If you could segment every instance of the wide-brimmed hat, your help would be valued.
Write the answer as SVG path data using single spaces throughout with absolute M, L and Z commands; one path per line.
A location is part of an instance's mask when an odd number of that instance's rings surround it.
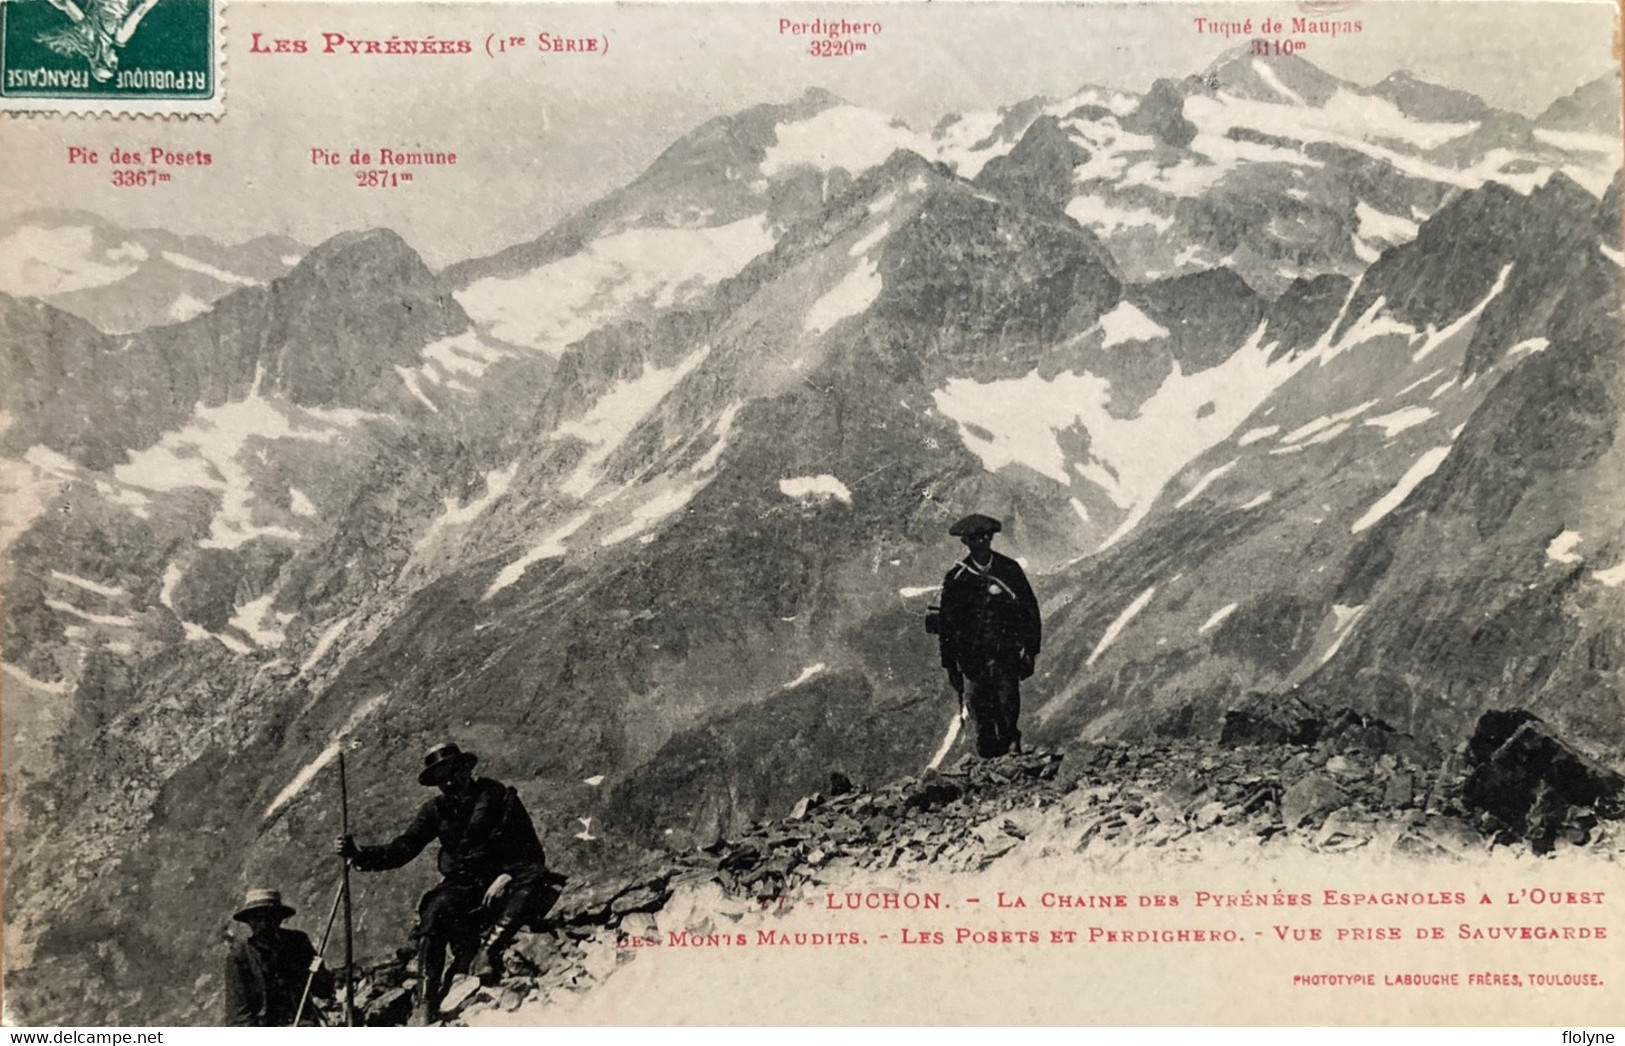
M 479 760 L 475 754 L 463 752 L 456 743 L 446 742 L 435 746 L 426 753 L 424 759 L 424 767 L 418 778 L 420 784 L 427 786 L 437 785 L 446 775 L 459 765 L 471 767 Z
M 247 916 L 254 914 L 268 914 L 284 919 L 295 915 L 295 909 L 283 903 L 279 891 L 271 889 L 252 889 L 247 892 L 243 906 L 233 916 L 234 920 L 248 922 Z
M 981 534 L 996 534 L 1002 530 L 1002 525 L 999 520 L 979 513 L 972 513 L 955 522 L 949 529 L 949 536 L 960 537 Z

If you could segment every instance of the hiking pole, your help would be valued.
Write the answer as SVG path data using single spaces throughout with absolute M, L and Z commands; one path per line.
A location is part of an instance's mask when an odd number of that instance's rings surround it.
M 339 889 L 335 894 L 328 919 L 316 955 L 318 962 L 324 955 L 338 911 L 341 899 L 344 893 L 344 884 L 342 880 Z M 298 1027 L 310 995 L 316 973 L 316 965 L 314 962 L 309 970 L 292 1026 Z
M 350 881 L 350 858 L 346 856 L 343 860 L 343 868 L 340 892 L 342 897 L 344 922 L 345 997 L 343 1010 L 346 1026 L 353 1027 L 355 1023 L 353 999 L 354 991 L 353 960 L 353 926 Z M 347 783 L 344 754 L 341 749 L 338 756 L 341 798 L 341 824 L 343 834 L 347 839 L 349 835 L 348 816 Z

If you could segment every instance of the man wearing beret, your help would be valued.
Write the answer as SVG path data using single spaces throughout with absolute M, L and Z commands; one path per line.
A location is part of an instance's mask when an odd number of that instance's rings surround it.
M 359 847 L 350 836 L 339 839 L 338 852 L 363 872 L 400 868 L 415 858 L 430 842 L 439 839 L 438 867 L 443 879 L 422 897 L 413 934 L 418 944 L 420 986 L 415 1023 L 425 1024 L 438 1018 L 439 1004 L 444 995 L 445 951 L 451 947 L 455 969 L 471 964 L 480 948 L 496 977 L 501 975 L 501 954 L 522 923 L 537 921 L 556 897 L 558 878 L 546 870 L 544 851 L 529 816 L 515 790 L 492 779 L 472 775 L 478 756 L 464 752 L 454 743 L 443 743 L 429 750 L 418 778 L 420 784 L 439 788 L 439 794 L 426 801 L 403 832 L 385 844 Z M 481 938 L 481 926 L 491 923 Z
M 282 927 L 282 922 L 295 914 L 295 909 L 283 903 L 278 890 L 252 889 L 233 918 L 250 927 L 250 936 L 233 944 L 226 961 L 226 1025 L 244 1027 L 291 1027 L 308 983 L 311 998 L 330 998 L 334 987 L 334 975 L 321 964 L 306 933 Z M 317 1013 L 308 1001 L 301 1016 L 313 1022 Z
M 943 583 L 938 634 L 942 664 L 955 691 L 961 695 L 977 728 L 977 754 L 987 759 L 1020 750 L 1020 681 L 1031 676 L 1041 643 L 1041 624 L 1038 603 L 1019 563 L 991 549 L 992 537 L 1002 529 L 1000 521 L 978 513 L 963 517 L 950 528 L 949 535 L 960 538 L 968 550 L 966 556 L 947 572 Z

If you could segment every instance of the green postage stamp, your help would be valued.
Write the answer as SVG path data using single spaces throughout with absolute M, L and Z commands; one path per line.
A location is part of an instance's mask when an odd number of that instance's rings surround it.
M 0 0 L 0 110 L 42 113 L 220 114 L 223 100 L 220 55 L 220 14 L 216 0 Z

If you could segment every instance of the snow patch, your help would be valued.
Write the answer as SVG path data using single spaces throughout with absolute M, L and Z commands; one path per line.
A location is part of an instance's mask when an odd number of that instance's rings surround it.
M 385 702 L 388 697 L 387 693 L 374 696 L 361 705 L 335 734 L 329 744 L 314 759 L 299 770 L 289 784 L 281 790 L 264 811 L 262 819 L 269 819 L 300 792 L 317 774 L 338 756 L 345 741 L 364 719 Z
M 45 682 L 33 678 L 15 665 L 8 662 L 0 665 L 0 670 L 24 686 L 40 692 L 55 695 L 64 695 L 70 692 L 70 685 L 67 681 Z
M 1337 654 L 1352 631 L 1354 625 L 1366 611 L 1366 605 L 1350 606 L 1334 604 L 1331 609 L 1334 618 L 1333 629 L 1335 640 L 1319 661 L 1321 665 L 1327 664 Z
M 822 171 L 843 168 L 855 176 L 883 162 L 897 149 L 909 149 L 926 156 L 934 152 L 931 141 L 890 117 L 875 111 L 851 105 L 841 105 L 826 109 L 807 119 L 776 126 L 776 142 L 767 148 L 759 167 L 761 174 L 770 177 L 804 165 Z
M 1616 158 L 1620 148 L 1620 143 L 1618 137 L 1581 131 L 1566 131 L 1535 128 L 1533 132 L 1536 139 L 1544 143 L 1569 152 L 1587 152 L 1603 154 L 1611 158 Z
M 1608 259 L 1621 267 L 1625 267 L 1625 253 L 1606 244 L 1599 242 L 1597 245 L 1598 250 Z
M 402 366 L 397 365 L 393 368 L 401 378 L 407 389 L 415 398 L 426 406 L 434 413 L 439 414 L 439 407 L 426 396 L 419 385 L 417 379 L 417 372 Z
M 175 267 L 207 276 L 219 282 L 237 286 L 256 286 L 258 281 L 217 267 L 190 256 L 170 251 L 161 251 L 161 257 Z
M 581 513 L 554 530 L 523 556 L 509 564 L 498 573 L 482 596 L 482 601 L 488 600 L 498 592 L 519 580 L 531 565 L 543 560 L 562 557 L 568 551 L 563 542 L 591 518 L 591 513 Z
M 172 321 L 178 323 L 183 322 L 201 314 L 209 308 L 208 303 L 194 297 L 182 291 L 169 306 L 166 311 L 167 317 Z
M 847 253 L 852 257 L 857 257 L 865 254 L 890 232 L 890 225 L 888 221 L 882 221 L 867 234 L 853 244 Z
M 131 628 L 135 627 L 135 620 L 128 616 L 100 614 L 84 611 L 64 601 L 55 599 L 46 599 L 44 602 L 47 607 L 91 623 L 110 627 Z
M 504 358 L 507 354 L 483 342 L 476 331 L 469 330 L 456 335 L 441 339 L 424 346 L 421 356 L 449 375 L 466 374 L 475 378 L 481 377 L 492 364 Z
M 825 663 L 820 662 L 804 668 L 798 676 L 782 687 L 783 690 L 791 690 L 800 686 L 823 672 L 826 667 Z
M 898 591 L 899 595 L 905 598 L 914 598 L 938 593 L 940 590 L 940 585 L 928 585 L 924 586 L 913 586 L 900 588 Z
M 479 517 L 488 508 L 506 493 L 517 473 L 519 463 L 515 462 L 502 469 L 489 470 L 484 477 L 485 492 L 464 504 L 459 504 L 456 499 L 449 497 L 443 498 L 443 510 L 430 524 L 424 534 L 415 544 L 415 551 L 421 552 L 434 542 L 440 534 L 450 528 L 465 526 Z
M 147 490 L 167 492 L 194 487 L 219 493 L 220 505 L 211 522 L 209 536 L 198 544 L 204 548 L 236 548 L 259 536 L 298 541 L 300 533 L 285 527 L 253 523 L 255 495 L 252 476 L 241 458 L 251 442 L 288 439 L 326 445 L 370 415 L 354 409 L 301 408 L 264 398 L 259 392 L 264 367 L 258 368 L 253 386 L 247 398 L 213 407 L 199 405 L 186 425 L 163 436 L 156 445 L 128 454 L 128 462 L 114 466 L 113 475 L 119 482 Z
M 123 598 L 128 596 L 126 590 L 122 588 L 103 584 L 72 574 L 53 569 L 49 575 L 55 579 L 107 598 Z
M 1101 655 L 1107 650 L 1120 634 L 1123 629 L 1154 597 L 1156 587 L 1152 586 L 1144 591 L 1119 614 L 1108 627 L 1099 642 L 1086 661 L 1086 667 L 1092 666 Z
M 582 783 L 592 787 L 597 787 L 601 785 L 606 778 L 606 775 L 598 774 L 582 779 Z
M 147 252 L 136 243 L 127 244 L 131 251 L 109 251 L 97 257 L 93 230 L 85 226 L 46 228 L 30 225 L 17 229 L 0 242 L 0 288 L 17 297 L 46 297 L 114 283 L 135 273 L 138 267 L 127 262 L 144 260 Z
M 602 547 L 611 546 L 647 530 L 651 525 L 683 508 L 704 486 L 704 482 L 669 488 L 644 501 L 631 511 L 631 518 L 625 525 L 603 536 L 598 543 Z
M 1460 317 L 1441 330 L 1436 331 L 1429 325 L 1423 345 L 1413 354 L 1412 362 L 1419 362 L 1444 343 L 1458 335 L 1470 324 L 1476 321 L 1490 302 L 1503 291 L 1514 263 L 1507 263 L 1500 271 L 1488 294 Z
M 289 487 L 290 511 L 297 515 L 313 518 L 318 517 L 318 511 L 312 501 L 300 489 Z
M 877 299 L 883 288 L 883 282 L 878 273 L 877 262 L 866 260 L 851 271 L 838 283 L 813 303 L 806 315 L 803 328 L 806 333 L 822 334 L 844 318 L 861 313 Z
M 1238 463 L 1240 459 L 1234 459 L 1227 463 L 1211 470 L 1200 478 L 1176 503 L 1175 508 L 1181 508 L 1186 506 L 1202 493 L 1215 481 L 1233 469 Z
M 1436 368 L 1422 377 L 1417 379 L 1398 391 L 1393 398 L 1399 398 L 1410 392 L 1442 373 L 1443 368 Z
M 963 718 L 965 713 L 962 711 L 953 717 L 941 744 L 927 765 L 927 769 L 935 770 L 939 767 L 957 739 L 962 727 Z
M 261 648 L 272 648 L 280 646 L 285 640 L 285 627 L 295 616 L 291 613 L 276 613 L 272 611 L 273 594 L 268 593 L 237 608 L 230 624 L 249 636 Z
M 1150 341 L 1167 337 L 1169 332 L 1125 299 L 1098 320 L 1104 336 L 1102 348 L 1110 348 L 1130 341 Z
M 1300 443 L 1323 430 L 1348 422 L 1377 404 L 1378 400 L 1373 399 L 1338 413 L 1320 417 L 1296 429 L 1282 437 L 1281 443 L 1286 444 Z
M 1238 604 L 1233 602 L 1222 607 L 1211 615 L 1198 629 L 1198 635 L 1207 633 L 1219 625 L 1238 609 Z
M 1310 353 L 1270 362 L 1272 344 L 1263 343 L 1264 327 L 1261 323 L 1246 343 L 1221 364 L 1187 376 L 1177 362 L 1158 390 L 1141 404 L 1134 418 L 1118 418 L 1110 412 L 1110 382 L 1092 373 L 1060 373 L 1046 381 L 1036 370 L 1023 377 L 982 384 L 970 379 L 953 379 L 932 394 L 939 411 L 959 424 L 961 441 L 990 471 L 1021 464 L 1066 486 L 1068 465 L 1056 433 L 1080 423 L 1089 434 L 1091 461 L 1071 463 L 1072 472 L 1100 487 L 1127 515 L 1098 548 L 1108 548 L 1136 527 L 1167 482 L 1201 454 L 1229 436 L 1276 389 L 1311 358 Z M 1213 403 L 1210 413 L 1199 413 Z
M 1406 472 L 1391 491 L 1376 502 L 1352 525 L 1351 532 L 1356 534 L 1366 530 L 1398 507 L 1421 482 L 1436 471 L 1451 449 L 1450 445 L 1432 448 L 1421 456 Z
M 350 623 L 351 617 L 345 616 L 336 620 L 324 631 L 311 651 L 299 668 L 299 676 L 307 675 L 315 665 L 321 661 Z
M 1566 529 L 1554 538 L 1546 548 L 1545 553 L 1548 558 L 1556 562 L 1564 564 L 1571 564 L 1581 562 L 1583 558 L 1573 551 L 1582 540 L 1582 535 L 1578 532 Z
M 1527 355 L 1537 354 L 1546 351 L 1549 347 L 1549 340 L 1543 337 L 1535 337 L 1519 342 L 1506 351 L 1505 358 L 1508 361 Z
M 837 477 L 829 474 L 786 478 L 780 480 L 778 485 L 780 490 L 785 496 L 800 500 L 814 501 L 819 500 L 836 499 L 848 505 L 852 502 L 850 491 Z
M 597 239 L 573 255 L 516 276 L 481 279 L 454 296 L 466 311 L 498 338 L 554 355 L 598 328 L 624 317 L 635 304 L 663 309 L 695 297 L 708 287 L 737 274 L 749 261 L 773 247 L 775 239 L 763 215 L 755 215 L 727 225 L 700 229 L 636 228 Z
M 1172 227 L 1174 219 L 1147 209 L 1112 204 L 1100 195 L 1084 194 L 1071 199 L 1065 209 L 1066 215 L 1082 226 L 1108 237 L 1129 228 L 1149 228 L 1159 232 L 1166 232 Z
M 1609 587 L 1618 587 L 1625 586 L 1625 560 L 1615 566 L 1606 570 L 1594 571 L 1591 576 L 1599 582 Z
M 1410 406 L 1387 414 L 1366 419 L 1363 424 L 1367 426 L 1382 428 L 1384 437 L 1390 439 L 1407 429 L 1423 423 L 1436 416 L 1436 412 L 1428 408 L 1417 406 Z
M 620 381 L 598 399 L 582 416 L 560 425 L 553 435 L 553 439 L 576 438 L 587 444 L 587 449 L 570 474 L 560 485 L 561 491 L 575 498 L 584 498 L 601 479 L 600 470 L 604 463 L 647 415 L 691 372 L 709 356 L 710 346 L 704 345 L 674 366 L 668 368 L 646 365 L 639 377 Z
M 1279 432 L 1280 425 L 1270 425 L 1251 429 L 1238 438 L 1237 445 L 1243 447 L 1267 438 Z
M 691 471 L 698 473 L 710 471 L 716 467 L 727 445 L 727 441 L 733 422 L 742 406 L 741 402 L 734 402 L 724 409 L 717 419 L 713 427 L 715 439 L 710 448 L 691 466 Z
M 1356 216 L 1359 235 L 1366 240 L 1373 240 L 1385 245 L 1401 244 L 1413 240 L 1417 234 L 1419 224 L 1407 218 L 1386 213 L 1369 206 L 1362 201 L 1356 204 Z
M 64 456 L 41 445 L 35 445 L 27 450 L 20 461 L 8 458 L 0 459 L 0 505 L 4 505 L 4 512 L 0 512 L 0 549 L 6 548 L 31 526 L 34 520 L 44 513 L 53 500 L 67 489 L 78 477 L 78 466 Z
M 1252 69 L 1262 82 L 1274 92 L 1291 103 L 1300 107 L 1308 105 L 1303 98 L 1284 84 L 1270 65 L 1262 60 L 1254 58 L 1251 63 Z
M 177 563 L 171 562 L 166 566 L 162 579 L 159 600 L 162 605 L 174 610 L 173 596 L 176 588 L 183 577 L 183 571 Z
M 1273 491 L 1265 491 L 1239 507 L 1239 511 L 1245 511 L 1260 507 L 1273 499 Z
M 1080 499 L 1074 497 L 1069 499 L 1070 506 L 1083 522 L 1087 523 L 1091 521 L 1087 508 Z
M 213 640 L 218 642 L 234 653 L 243 656 L 252 653 L 252 648 L 242 641 L 230 635 L 213 633 L 195 623 L 184 621 L 182 623 L 186 640 L 194 642 L 202 642 Z

